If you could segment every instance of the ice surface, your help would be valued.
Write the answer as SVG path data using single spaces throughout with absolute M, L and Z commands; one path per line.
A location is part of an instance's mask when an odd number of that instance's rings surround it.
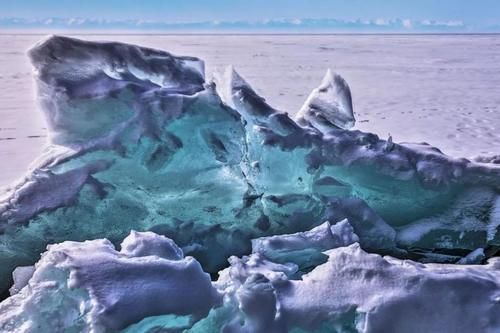
M 494 257 L 485 265 L 424 264 L 366 253 L 357 243 L 347 220 L 331 226 L 328 222 L 307 232 L 254 240 L 258 247 L 250 256 L 229 258 L 230 266 L 219 273 L 219 279 L 212 284 L 197 261 L 189 257 L 170 259 L 173 250 L 179 251 L 171 240 L 155 234 L 135 232 L 125 239 L 119 253 L 107 239 L 82 242 L 67 242 L 50 246 L 36 265 L 34 274 L 20 292 L 0 303 L 0 332 L 111 332 L 120 329 L 127 333 L 180 332 L 192 333 L 199 332 L 329 332 L 398 333 L 437 332 L 441 333 L 470 332 L 495 333 L 500 329 L 500 261 Z M 315 264 L 302 274 L 296 274 L 302 269 L 292 262 L 277 263 L 271 258 L 278 247 L 281 251 L 303 249 L 323 249 L 326 260 Z M 130 253 L 130 249 L 141 249 L 139 256 Z M 157 254 L 167 252 L 166 258 Z
M 324 222 L 348 219 L 365 250 L 428 261 L 456 261 L 476 249 L 498 246 L 500 166 L 447 157 L 430 145 L 389 143 L 373 134 L 333 127 L 327 131 L 319 130 L 310 121 L 299 125 L 286 114 L 276 111 L 232 68 L 220 76 L 217 84 L 204 82 L 203 62 L 195 58 L 174 56 L 168 53 L 125 44 L 87 42 L 55 36 L 40 43 L 30 51 L 43 112 L 51 130 L 51 144 L 24 180 L 0 196 L 0 274 L 2 291 L 10 287 L 10 276 L 15 267 L 33 265 L 47 244 L 72 240 L 79 241 L 105 237 L 116 245 L 133 230 L 152 231 L 167 236 L 179 244 L 185 254 L 194 256 L 208 272 L 213 273 L 224 267 L 229 256 L 250 253 L 252 238 L 307 230 Z M 329 110 L 327 102 L 345 104 L 345 91 L 339 98 L 320 98 L 323 110 Z M 338 88 L 338 82 L 327 88 Z M 325 83 L 333 83 L 330 75 Z

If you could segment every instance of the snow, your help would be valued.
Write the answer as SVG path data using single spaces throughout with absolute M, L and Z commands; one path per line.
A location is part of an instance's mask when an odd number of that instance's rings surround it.
M 181 260 L 184 256 L 182 250 L 170 239 L 151 232 L 139 232 L 132 230 L 130 234 L 121 244 L 121 253 L 134 257 L 156 256 L 171 260 Z
M 496 258 L 485 266 L 426 265 L 394 259 L 366 253 L 355 243 L 351 246 L 328 251 L 328 262 L 318 267 L 298 281 L 291 281 L 291 285 L 283 287 L 283 295 L 278 288 L 278 293 L 284 317 L 307 331 L 316 328 L 326 321 L 340 322 L 340 326 L 356 328 L 360 332 L 496 332 L 500 324 L 498 317 L 500 307 L 498 303 L 499 281 L 498 266 L 500 262 Z
M 220 272 L 218 280 L 212 283 L 197 261 L 190 257 L 170 259 L 173 250 L 179 250 L 170 239 L 151 233 L 132 232 L 124 241 L 119 253 L 108 240 L 68 242 L 50 246 L 30 274 L 29 282 L 17 293 L 0 304 L 0 332 L 52 332 L 56 331 L 107 332 L 123 329 L 127 332 L 181 331 L 186 332 L 314 332 L 340 330 L 368 333 L 385 332 L 497 332 L 500 328 L 500 273 L 500 260 L 493 258 L 484 265 L 469 265 L 425 264 L 367 253 L 361 249 L 348 223 L 345 219 L 332 226 L 327 222 L 309 231 L 253 241 L 260 246 L 248 256 L 230 258 L 229 267 Z M 284 240 L 280 248 L 291 250 L 311 248 L 323 249 L 326 260 L 297 276 L 298 267 L 294 262 L 277 263 L 265 255 L 274 251 L 279 240 Z M 343 238 L 343 242 L 332 241 L 332 236 Z M 139 248 L 139 256 L 130 252 Z
M 36 265 L 28 283 L 18 292 L 0 304 L 0 332 L 58 332 L 71 330 L 82 332 L 106 332 L 120 330 L 146 317 L 167 313 L 180 316 L 188 315 L 198 319 L 204 317 L 212 307 L 219 302 L 219 295 L 212 286 L 209 275 L 204 273 L 199 263 L 194 258 L 179 256 L 179 250 L 171 240 L 151 233 L 132 232 L 123 242 L 121 251 L 117 251 L 108 240 L 93 240 L 80 243 L 66 242 L 50 246 Z M 173 257 L 171 250 L 178 251 Z

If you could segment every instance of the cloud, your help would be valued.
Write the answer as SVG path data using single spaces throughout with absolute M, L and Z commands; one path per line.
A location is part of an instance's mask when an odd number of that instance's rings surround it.
M 412 21 L 408 19 L 404 19 L 403 21 L 402 19 L 402 24 L 404 28 L 411 29 L 413 25 L 412 26 Z
M 105 20 L 74 17 L 75 18 L 50 18 L 36 19 L 0 18 L 0 29 L 54 29 L 103 30 L 107 29 L 165 31 L 253 31 L 257 32 L 274 31 L 313 32 L 409 32 L 448 32 L 481 31 L 481 27 L 469 27 L 462 21 L 437 21 L 429 19 L 421 20 L 376 18 L 372 20 L 309 19 L 269 19 L 258 21 L 214 21 L 183 23 L 172 23 L 163 21 L 141 20 Z M 500 27 L 488 27 L 489 31 L 500 31 Z
M 457 21 L 459 20 L 453 21 L 440 21 L 428 20 L 424 20 L 419 23 L 423 26 L 434 26 L 453 27 L 464 27 L 465 25 L 463 21 Z
M 383 26 L 387 26 L 391 23 L 390 22 L 386 20 L 381 18 L 377 18 L 374 22 L 376 25 Z

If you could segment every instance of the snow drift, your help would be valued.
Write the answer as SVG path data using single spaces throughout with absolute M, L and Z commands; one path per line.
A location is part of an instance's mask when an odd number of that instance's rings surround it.
M 26 283 L 16 286 L 20 291 L 0 304 L 0 332 L 7 332 L 142 332 L 423 332 L 497 332 L 500 328 L 500 273 L 500 261 L 496 257 L 483 266 L 439 264 L 422 264 L 367 253 L 360 248 L 349 222 L 341 221 L 342 228 L 331 227 L 328 223 L 307 232 L 255 240 L 259 250 L 243 258 L 230 257 L 230 267 L 221 272 L 218 281 L 212 284 L 195 259 L 182 256 L 182 252 L 170 239 L 148 232 L 133 232 L 123 241 L 120 252 L 107 240 L 68 242 L 50 246 L 33 269 Z M 326 260 L 308 272 L 301 270 L 297 264 L 310 258 L 311 251 L 324 254 Z M 276 250 L 277 243 L 281 251 L 295 254 L 282 262 L 277 262 L 268 255 Z M 298 253 L 298 249 L 310 249 L 309 253 Z

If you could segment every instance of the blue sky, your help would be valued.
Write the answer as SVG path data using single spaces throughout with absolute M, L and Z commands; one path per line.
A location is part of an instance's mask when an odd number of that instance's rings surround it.
M 212 21 L 260 21 L 272 19 L 305 19 L 369 20 L 381 22 L 397 19 L 406 19 L 415 22 L 429 21 L 462 23 L 477 29 L 495 25 L 500 26 L 500 0 L 332 0 L 163 0 L 22 0 L 0 0 L 1 9 L 0 18 L 18 18 L 34 20 L 40 20 L 53 17 L 64 18 L 99 19 L 112 20 L 159 21 L 169 23 L 178 23 Z

